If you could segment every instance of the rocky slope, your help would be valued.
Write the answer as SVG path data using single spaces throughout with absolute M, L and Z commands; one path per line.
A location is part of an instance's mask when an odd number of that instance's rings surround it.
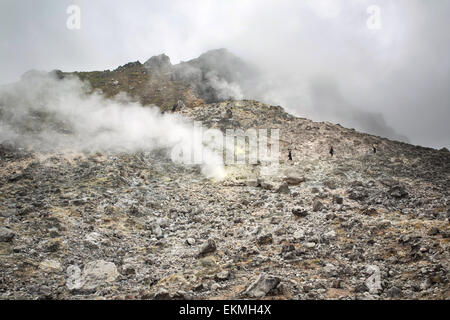
M 183 110 L 186 116 L 216 128 L 280 128 L 280 150 L 282 157 L 278 173 L 270 177 L 261 177 L 258 165 L 227 166 L 227 178 L 217 183 L 203 178 L 196 167 L 188 167 L 174 164 L 161 153 L 109 154 L 45 154 L 28 152 L 6 144 L 1 145 L 0 215 L 0 294 L 3 299 L 127 299 L 210 298 L 320 299 L 449 299 L 449 197 L 450 153 L 414 146 L 364 134 L 329 123 L 319 123 L 291 116 L 278 107 L 245 100 L 214 103 Z M 287 148 L 293 148 L 294 162 L 287 161 Z M 332 159 L 327 152 L 332 143 L 336 153 Z M 378 143 L 378 153 L 371 154 L 372 143 Z
M 46 152 L 30 151 L 5 142 L 0 147 L 0 299 L 347 299 L 446 299 L 450 298 L 449 283 L 450 154 L 447 149 L 439 150 L 414 146 L 359 132 L 326 122 L 315 122 L 287 114 L 282 108 L 250 100 L 228 100 L 233 91 L 221 90 L 234 79 L 250 72 L 245 64 L 222 49 L 173 66 L 165 55 L 150 58 L 146 63 L 130 63 L 112 71 L 74 73 L 109 98 L 123 92 L 145 105 L 156 104 L 164 111 L 179 113 L 208 127 L 221 129 L 280 129 L 280 159 L 279 169 L 269 176 L 262 174 L 262 164 L 226 165 L 226 179 L 221 181 L 207 180 L 196 166 L 185 166 L 171 162 L 165 150 L 133 153 L 93 152 Z M 27 123 L 31 121 L 42 122 L 34 113 Z M 61 79 L 69 73 L 53 71 Z M 292 149 L 293 161 L 288 161 L 288 149 Z M 372 144 L 378 144 L 377 154 L 372 153 Z M 335 151 L 333 158 L 328 152 L 331 145 Z

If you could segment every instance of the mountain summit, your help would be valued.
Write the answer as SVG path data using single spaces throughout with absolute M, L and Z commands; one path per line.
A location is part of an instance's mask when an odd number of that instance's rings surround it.
M 210 103 L 233 99 L 239 99 L 243 98 L 236 81 L 240 81 L 256 73 L 255 69 L 225 49 L 218 49 L 209 51 L 194 59 L 174 65 L 170 62 L 170 58 L 164 54 L 151 57 L 143 65 L 138 61 L 125 64 L 112 71 L 108 70 L 102 71 L 66 73 L 59 71 L 57 72 L 63 76 L 74 74 L 82 80 L 88 81 L 93 89 L 101 90 L 106 97 L 112 97 L 122 92 L 127 93 L 133 100 L 138 101 L 144 105 L 156 105 L 164 111 L 173 109 L 181 100 L 186 107 L 195 106 L 205 102 Z

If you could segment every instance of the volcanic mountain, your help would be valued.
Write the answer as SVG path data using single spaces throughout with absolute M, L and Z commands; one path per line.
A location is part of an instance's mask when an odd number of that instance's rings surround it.
M 41 77 L 29 72 L 17 85 L 0 90 L 0 261 L 0 295 L 2 299 L 212 299 L 446 299 L 450 297 L 449 282 L 450 154 L 447 149 L 438 150 L 416 146 L 360 132 L 327 122 L 317 122 L 287 114 L 282 107 L 244 99 L 234 81 L 256 71 L 224 49 L 203 54 L 199 58 L 175 65 L 164 55 L 153 57 L 143 64 L 134 61 L 111 71 L 68 73 L 54 70 L 46 81 L 57 91 L 35 81 Z M 152 135 L 165 142 L 150 150 L 145 143 L 128 150 L 97 148 L 98 144 L 83 145 L 67 143 L 59 150 L 60 141 L 80 142 L 90 137 L 97 142 L 135 141 L 136 131 L 122 139 L 124 124 L 118 118 L 127 117 L 127 112 L 135 113 L 133 128 L 141 128 L 139 118 L 167 121 L 183 128 L 177 121 L 199 121 L 206 127 L 224 132 L 228 129 L 279 129 L 279 166 L 272 174 L 263 174 L 261 163 L 225 164 L 222 179 L 211 179 L 202 174 L 198 166 L 173 163 L 167 151 L 167 135 Z M 118 112 L 113 126 L 106 122 L 78 127 L 77 119 L 108 119 L 111 112 Z M 69 102 L 67 97 L 73 88 L 80 91 L 70 109 L 61 108 Z M 50 142 L 58 134 L 54 149 L 36 147 Z M 75 106 L 83 112 L 96 112 L 81 118 Z M 152 104 L 161 109 L 147 116 Z M 32 98 L 19 99 L 32 91 Z M 287 160 L 289 148 L 294 160 Z M 99 114 L 97 103 L 105 106 Z M 332 145 L 334 156 L 328 153 Z

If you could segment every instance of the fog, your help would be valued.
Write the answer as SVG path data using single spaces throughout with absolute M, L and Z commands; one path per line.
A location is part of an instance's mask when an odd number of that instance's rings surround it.
M 89 1 L 85 0 L 59 1 L 3 0 L 0 5 L 0 84 L 18 80 L 21 74 L 30 69 L 75 71 L 112 69 L 131 61 L 145 61 L 151 56 L 166 53 L 174 63 L 192 59 L 211 49 L 224 48 L 257 67 L 259 77 L 225 82 L 212 73 L 208 81 L 227 95 L 232 95 L 238 98 L 255 98 L 264 102 L 283 106 L 288 112 L 318 121 L 329 121 L 368 132 L 416 144 L 438 148 L 450 145 L 450 99 L 449 32 L 450 2 L 443 0 L 379 0 L 375 1 L 355 0 L 256 1 L 250 0 L 210 1 L 205 0 L 183 1 Z M 81 30 L 71 30 L 66 27 L 67 8 L 72 3 L 81 8 Z M 373 14 L 366 11 L 373 4 L 380 9 L 380 29 L 371 28 Z

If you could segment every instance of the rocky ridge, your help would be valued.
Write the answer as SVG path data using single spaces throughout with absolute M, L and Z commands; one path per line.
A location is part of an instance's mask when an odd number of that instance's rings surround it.
M 163 111 L 169 111 L 180 110 L 180 106 L 193 107 L 206 103 L 226 100 L 235 98 L 235 94 L 222 88 L 239 79 L 240 82 L 257 73 L 256 69 L 224 49 L 215 49 L 207 52 L 194 59 L 173 65 L 167 55 L 163 54 L 149 58 L 145 63 L 138 61 L 128 63 L 113 70 L 85 72 L 63 72 L 59 70 L 51 71 L 60 79 L 73 75 L 88 83 L 95 90 L 102 92 L 105 97 L 113 97 L 125 93 L 134 101 L 138 101 L 143 105 L 156 105 Z

